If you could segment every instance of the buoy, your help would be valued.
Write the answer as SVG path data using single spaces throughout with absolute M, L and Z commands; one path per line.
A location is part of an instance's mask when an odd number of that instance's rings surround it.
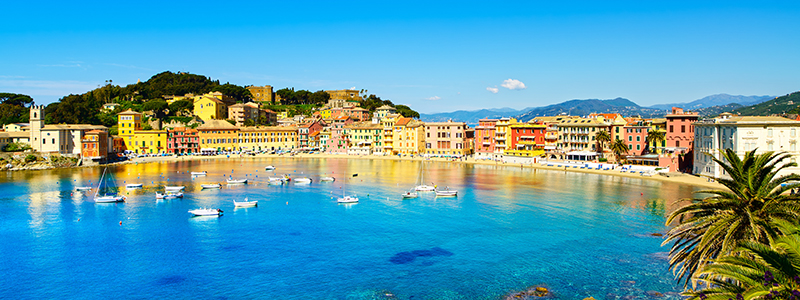
M 643 195 L 643 193 L 639 193 L 642 195 Z
M 120 221 L 119 223 L 120 227 L 122 225 L 122 221 Z

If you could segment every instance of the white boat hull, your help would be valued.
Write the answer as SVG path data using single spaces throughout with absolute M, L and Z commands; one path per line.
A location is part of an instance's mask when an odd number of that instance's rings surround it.
M 226 179 L 227 184 L 246 184 L 248 180 L 246 179 L 236 180 Z
M 185 186 L 165 186 L 165 190 L 168 191 L 177 191 L 184 190 L 185 188 Z
M 422 185 L 415 187 L 415 191 L 435 191 L 435 187 L 426 185 Z
M 125 196 L 116 196 L 109 195 L 105 196 L 98 196 L 93 200 L 97 203 L 109 203 L 120 202 L 124 202 L 126 198 Z
M 456 197 L 457 195 L 457 191 L 453 190 L 447 190 L 443 191 L 436 191 L 436 196 L 439 197 Z
M 197 209 L 188 211 L 190 213 L 194 215 L 195 216 L 218 216 L 222 214 L 222 210 L 218 209 Z
M 320 180 L 324 182 L 331 182 L 335 181 L 335 178 L 333 177 L 322 177 Z
M 295 184 L 309 184 L 313 181 L 309 178 L 297 178 L 294 180 Z
M 275 167 L 273 166 L 267 166 L 266 165 L 265 170 L 275 170 Z
M 156 199 L 168 199 L 183 198 L 184 194 L 180 192 L 174 193 L 169 193 L 163 194 L 156 192 Z
M 205 184 L 200 186 L 204 189 L 217 189 L 221 188 L 221 185 L 219 184 Z
M 126 188 L 139 188 L 143 187 L 143 184 L 126 184 Z
M 204 172 L 191 172 L 191 175 L 194 176 L 203 176 L 207 175 L 207 172 L 203 171 Z
M 402 194 L 402 197 L 405 198 L 416 198 L 418 197 L 418 193 L 414 192 L 409 192 Z
M 356 197 L 352 196 L 346 196 L 342 198 L 340 198 L 336 201 L 339 203 L 356 203 L 360 200 Z
M 259 201 L 250 201 L 238 202 L 234 200 L 234 203 L 235 207 L 253 207 L 257 206 L 258 202 Z
M 87 191 L 92 190 L 92 187 L 76 187 L 76 190 L 79 191 Z

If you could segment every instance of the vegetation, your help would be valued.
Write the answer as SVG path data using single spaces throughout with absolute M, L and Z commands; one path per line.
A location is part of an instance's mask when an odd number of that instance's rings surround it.
M 778 222 L 797 226 L 797 221 L 800 216 L 800 196 L 788 193 L 789 189 L 799 188 L 800 184 L 789 184 L 800 179 L 800 175 L 791 174 L 778 177 L 777 172 L 797 165 L 786 161 L 790 154 L 769 152 L 756 155 L 755 150 L 748 152 L 740 159 L 732 149 L 726 149 L 722 154 L 722 159 L 712 158 L 731 177 L 715 179 L 729 190 L 707 190 L 697 192 L 711 195 L 703 199 L 687 199 L 692 203 L 675 211 L 667 217 L 667 225 L 678 220 L 678 225 L 669 231 L 663 244 L 673 243 L 670 250 L 670 267 L 679 279 L 684 281 L 684 286 L 695 280 L 715 282 L 718 278 L 715 267 L 711 269 L 705 268 L 716 259 L 720 260 L 727 256 L 733 256 L 735 260 L 747 258 L 737 254 L 738 248 L 745 243 L 758 243 L 769 246 L 780 237 L 781 232 L 774 224 Z M 747 283 L 738 281 L 739 286 Z
M 611 137 L 608 131 L 604 130 L 601 130 L 596 133 L 595 138 L 598 143 L 600 143 L 600 148 L 598 149 L 605 149 L 605 145 L 606 143 L 611 142 Z M 605 151 L 601 151 L 602 154 Z
M 733 110 L 733 113 L 749 116 L 762 115 L 782 114 L 791 113 L 795 114 L 800 112 L 800 92 L 795 92 L 790 94 L 775 98 L 756 105 L 743 107 Z
M 25 106 L 32 103 L 33 99 L 27 95 L 8 93 L 0 93 L 0 125 L 3 125 L 13 123 L 27 123 L 29 120 L 29 109 Z
M 32 154 L 28 154 L 24 159 L 26 163 L 36 162 L 37 158 L 36 156 Z
M 3 153 L 4 152 L 16 152 L 28 150 L 32 149 L 30 145 L 23 143 L 10 143 L 6 145 L 2 148 Z
M 366 90 L 362 91 L 362 99 L 359 103 L 359 106 L 369 111 L 370 114 L 374 112 L 377 108 L 384 105 L 388 105 L 394 107 L 397 111 L 397 112 L 406 117 L 418 118 L 420 117 L 419 113 L 413 110 L 409 107 L 405 105 L 396 105 L 389 100 L 383 100 L 379 97 L 373 94 L 366 96 Z
M 301 104 L 306 105 L 310 104 L 316 106 L 321 106 L 327 103 L 330 98 L 330 94 L 322 90 L 317 91 L 312 93 L 312 92 L 305 90 L 294 91 L 294 88 L 284 88 L 275 92 L 281 99 L 281 104 L 288 105 L 299 105 Z
M 624 156 L 627 153 L 629 149 L 627 145 L 623 140 L 617 139 L 615 141 L 611 143 L 610 148 L 610 149 L 614 154 L 618 163 L 621 163 Z
M 660 131 L 656 130 L 650 130 L 647 135 L 645 139 L 645 141 L 648 147 L 652 144 L 657 144 L 657 143 L 665 140 L 665 132 Z M 649 150 L 652 153 L 656 153 L 656 147 L 652 147 L 655 149 Z

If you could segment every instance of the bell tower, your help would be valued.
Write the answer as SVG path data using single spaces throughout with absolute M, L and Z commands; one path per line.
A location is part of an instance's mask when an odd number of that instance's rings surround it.
M 37 152 L 41 152 L 42 147 L 41 146 L 42 140 L 41 134 L 41 130 L 44 125 L 42 120 L 44 119 L 44 106 L 40 105 L 38 106 L 32 103 L 30 110 L 30 116 L 29 120 L 30 130 L 30 140 L 32 149 Z

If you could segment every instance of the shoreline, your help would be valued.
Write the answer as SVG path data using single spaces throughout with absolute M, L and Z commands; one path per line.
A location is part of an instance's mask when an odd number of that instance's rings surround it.
M 218 159 L 239 158 L 306 158 L 329 159 L 333 158 L 379 160 L 414 161 L 427 161 L 448 162 L 477 165 L 501 166 L 526 168 L 555 171 L 574 172 L 601 175 L 643 179 L 683 184 L 713 189 L 725 189 L 724 186 L 716 182 L 709 182 L 705 178 L 683 173 L 668 173 L 669 177 L 661 175 L 646 176 L 642 176 L 636 173 L 623 173 L 619 171 L 571 168 L 566 168 L 536 164 L 521 164 L 482 160 L 478 160 L 471 158 L 456 160 L 444 158 L 402 157 L 392 156 L 329 154 L 297 154 L 293 155 L 277 154 L 258 154 L 254 156 L 234 155 L 194 156 L 184 156 L 176 157 L 172 156 L 135 158 L 127 161 L 112 163 L 109 165 L 124 164 L 155 163 L 166 162 L 176 162 L 188 160 Z M 81 167 L 94 167 L 92 166 L 78 166 Z

